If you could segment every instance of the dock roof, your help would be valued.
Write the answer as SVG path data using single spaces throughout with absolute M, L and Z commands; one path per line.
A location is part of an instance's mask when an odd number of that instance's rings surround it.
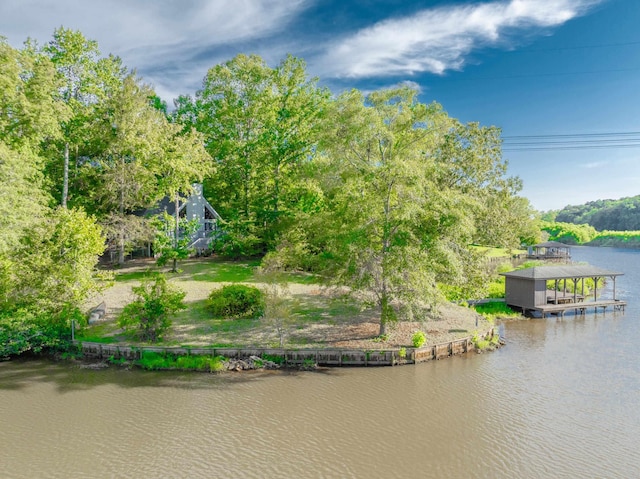
M 539 266 L 500 274 L 507 277 L 536 280 L 548 280 L 570 278 L 603 277 L 613 277 L 622 275 L 625 273 L 611 271 L 589 265 L 560 265 L 556 266 Z
M 549 241 L 545 242 L 534 245 L 534 247 L 540 248 L 544 247 L 545 248 L 570 248 L 570 245 L 555 241 Z

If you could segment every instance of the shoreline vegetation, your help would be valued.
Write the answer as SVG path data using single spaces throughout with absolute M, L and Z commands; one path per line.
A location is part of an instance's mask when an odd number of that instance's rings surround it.
M 578 224 L 553 221 L 543 221 L 541 227 L 542 230 L 549 234 L 549 241 L 557 241 L 569 245 L 603 247 L 612 247 L 630 249 L 636 249 L 640 248 L 640 231 L 618 231 L 606 230 L 598 231 L 592 226 L 588 224 Z

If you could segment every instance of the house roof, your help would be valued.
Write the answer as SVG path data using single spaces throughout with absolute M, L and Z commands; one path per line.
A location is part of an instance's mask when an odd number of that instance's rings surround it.
M 570 248 L 570 246 L 560 242 L 552 241 L 547 241 L 549 242 L 545 242 L 534 245 L 534 247 L 540 248 L 544 247 L 545 248 Z
M 556 266 L 539 266 L 500 274 L 506 277 L 535 280 L 547 280 L 569 278 L 600 277 L 611 277 L 625 274 L 623 273 L 606 270 L 590 265 L 560 265 Z

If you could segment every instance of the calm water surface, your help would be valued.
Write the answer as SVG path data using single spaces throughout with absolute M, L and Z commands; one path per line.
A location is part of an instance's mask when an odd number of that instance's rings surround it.
M 343 478 L 434 477 L 523 478 L 640 478 L 640 366 L 637 353 L 640 337 L 640 252 L 610 249 L 573 248 L 574 260 L 626 273 L 617 280 L 617 296 L 630 302 L 625 313 L 611 312 L 506 323 L 500 329 L 508 344 L 496 352 L 455 358 L 413 366 L 372 369 L 332 369 L 320 372 L 242 374 L 222 377 L 215 375 L 85 370 L 48 362 L 0 362 L 0 478 L 70 477 Z

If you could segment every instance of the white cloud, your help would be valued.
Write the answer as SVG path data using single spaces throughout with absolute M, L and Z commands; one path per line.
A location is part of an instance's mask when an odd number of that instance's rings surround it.
M 175 95 L 186 92 L 184 88 L 199 83 L 204 76 L 206 69 L 222 58 L 222 52 L 216 50 L 217 58 L 212 55 L 194 63 L 193 56 L 235 43 L 265 38 L 283 29 L 301 12 L 307 7 L 310 0 L 188 0 L 102 0 L 98 2 L 83 0 L 1 0 L 0 5 L 0 34 L 6 36 L 16 48 L 29 36 L 43 44 L 49 41 L 55 28 L 62 26 L 80 31 L 89 39 L 97 40 L 102 54 L 112 53 L 122 58 L 127 66 L 135 68 L 164 95 Z
M 43 41 L 50 39 L 53 29 L 61 25 L 69 28 L 81 30 L 87 37 L 98 40 L 102 48 L 116 54 L 146 48 L 151 50 L 218 45 L 234 41 L 258 38 L 280 29 L 305 7 L 306 0 L 291 0 L 284 2 L 280 0 L 198 0 L 194 1 L 118 0 L 103 0 L 96 2 L 81 0 L 59 0 L 55 2 L 44 0 L 4 0 L 0 4 L 0 31 L 14 43 L 23 41 L 27 35 Z
M 383 75 L 402 75 L 424 72 L 440 74 L 449 69 L 460 69 L 465 61 L 465 57 L 475 48 L 503 43 L 516 31 L 557 26 L 585 13 L 590 8 L 602 0 L 511 0 L 425 9 L 410 17 L 385 20 L 334 43 L 320 62 L 325 73 L 338 77 L 369 77 Z
M 413 81 L 407 80 L 406 80 L 399 83 L 398 82 L 398 86 L 405 87 L 407 87 L 414 90 L 419 93 L 422 93 L 423 89 L 423 87 L 418 83 Z

